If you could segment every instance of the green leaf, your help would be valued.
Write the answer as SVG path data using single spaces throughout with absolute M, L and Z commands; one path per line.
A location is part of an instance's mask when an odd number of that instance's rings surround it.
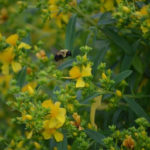
M 135 56 L 132 62 L 133 67 L 135 68 L 138 73 L 143 74 L 143 69 L 144 71 L 143 65 L 140 58 L 137 56 Z
M 135 56 L 131 55 L 125 55 L 122 62 L 121 67 L 121 71 L 128 69 L 129 69 L 132 63 L 133 57 Z
M 76 60 L 74 59 L 70 59 L 66 61 L 58 67 L 59 70 L 63 70 L 64 69 L 72 66 L 72 63 Z
M 102 13 L 100 16 L 99 20 L 98 25 L 106 25 L 115 23 L 115 19 L 113 19 L 110 12 L 105 12 L 107 13 Z
M 119 117 L 122 111 L 122 109 L 117 110 L 113 115 L 112 122 L 112 124 L 116 124 Z
M 75 37 L 75 29 L 76 19 L 76 15 L 73 15 L 70 19 L 68 25 L 67 26 L 66 33 L 65 48 L 72 51 L 73 54 L 73 45 Z
M 26 78 L 26 67 L 25 67 L 18 73 L 17 78 L 17 83 L 21 88 L 23 86 Z
M 124 99 L 127 103 L 131 110 L 139 117 L 144 117 L 145 118 L 149 121 L 150 121 L 150 117 L 148 115 L 143 109 L 135 100 L 127 98 L 128 97 L 124 97 Z
M 84 101 L 83 100 L 82 104 L 86 104 L 91 100 L 96 97 L 100 95 L 100 93 L 94 93 L 90 95 L 91 96 L 86 97 Z
M 97 42 L 96 41 L 95 45 L 97 48 L 97 50 L 93 61 L 94 63 L 93 69 L 93 73 L 94 75 L 97 70 L 97 67 L 103 60 L 107 51 L 108 49 L 109 51 L 109 46 L 108 41 L 102 40 Z
M 133 50 L 129 43 L 126 41 L 128 40 L 126 40 L 122 37 L 116 32 L 111 29 L 107 28 L 105 28 L 102 30 L 107 37 L 112 41 L 120 48 L 127 54 L 129 55 L 132 54 Z
M 132 70 L 126 70 L 120 73 L 114 77 L 115 85 L 116 85 L 121 82 L 121 81 L 125 79 L 132 74 Z
M 85 131 L 91 139 L 92 139 L 96 142 L 102 145 L 104 145 L 103 140 L 105 137 L 104 135 L 98 132 L 88 129 L 85 130 Z

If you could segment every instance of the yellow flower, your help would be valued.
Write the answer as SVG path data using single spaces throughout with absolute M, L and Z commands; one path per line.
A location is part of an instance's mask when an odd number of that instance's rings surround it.
M 122 97 L 122 92 L 120 90 L 116 90 L 116 94 L 118 97 Z
M 82 66 L 81 69 L 77 66 L 74 66 L 69 72 L 70 77 L 65 77 L 63 78 L 70 79 L 76 79 L 77 80 L 76 85 L 77 88 L 81 87 L 85 87 L 86 84 L 85 83 L 83 79 L 83 77 L 88 77 L 92 75 L 91 73 L 91 69 L 92 69 L 90 64 L 86 65 L 88 66 Z
M 67 104 L 67 107 L 68 111 L 73 112 L 74 111 L 74 107 L 73 104 Z
M 23 42 L 21 42 L 18 47 L 18 49 L 22 49 L 23 48 L 27 49 L 31 49 L 31 46 Z
M 33 131 L 32 130 L 29 132 L 24 133 L 26 134 L 27 139 L 31 139 L 33 134 Z
M 123 6 L 122 8 L 124 12 L 129 13 L 130 11 L 130 10 L 127 6 Z
M 28 114 L 24 114 L 23 112 L 22 116 L 22 120 L 32 120 L 32 116 Z
M 150 30 L 146 27 L 141 25 L 141 29 L 144 34 L 148 32 Z
M 6 40 L 7 43 L 13 46 L 16 46 L 16 43 L 19 37 L 17 34 L 13 34 L 9 36 Z
M 12 68 L 14 72 L 19 72 L 17 71 L 21 70 L 21 64 L 15 61 L 14 60 L 15 55 L 13 51 L 15 49 L 13 47 L 9 47 L 4 50 L 5 51 L 0 52 L 0 61 L 3 65 L 2 66 L 2 73 L 6 75 L 9 74 L 9 66 L 11 63 Z
M 55 102 L 57 103 L 53 104 L 52 100 L 48 99 L 50 100 L 45 100 L 42 104 L 43 107 L 51 109 L 50 110 L 50 115 L 48 119 L 49 120 L 44 121 L 47 123 L 45 124 L 49 123 L 49 126 L 47 127 L 52 128 L 59 128 L 64 124 L 66 116 L 65 117 L 66 113 L 66 110 L 64 108 L 60 108 L 60 102 Z
M 148 5 L 146 5 L 142 7 L 140 11 L 141 14 L 144 15 L 148 15 Z
M 6 93 L 9 87 L 9 83 L 12 77 L 11 75 L 1 75 L 0 78 L 0 93 L 1 91 L 4 95 Z
M 101 0 L 103 6 L 100 8 L 101 12 L 110 11 L 112 11 L 114 8 L 114 0 Z
M 41 145 L 39 143 L 35 142 L 34 141 L 34 145 L 36 149 L 41 149 Z
M 105 80 L 107 79 L 107 77 L 105 73 L 102 73 L 102 79 Z
M 54 147 L 53 150 L 58 150 L 57 147 Z
M 20 141 L 17 145 L 17 147 L 18 149 L 23 147 L 24 141 Z
M 49 3 L 49 11 L 51 12 L 50 17 L 53 19 L 55 19 L 55 21 L 59 28 L 60 27 L 61 29 L 62 25 L 62 21 L 63 22 L 67 23 L 69 19 L 69 16 L 71 15 L 67 14 L 66 14 L 62 12 L 61 13 L 59 7 L 57 4 L 56 6 L 57 2 L 56 0 L 50 0 Z
M 34 94 L 34 89 L 36 88 L 37 84 L 36 82 L 31 82 L 27 84 L 22 88 L 22 92 L 29 92 L 29 94 Z
M 48 108 L 50 109 L 50 113 L 47 117 L 47 120 L 44 121 L 44 130 L 42 134 L 43 134 L 44 138 L 45 139 L 49 139 L 53 137 L 54 135 L 54 139 L 55 138 L 57 142 L 59 142 L 63 140 L 63 134 L 57 131 L 58 128 L 62 127 L 65 121 L 66 117 L 65 114 L 66 116 L 66 110 L 64 108 L 60 108 L 60 102 L 53 103 L 52 100 L 48 99 L 50 100 L 45 100 L 42 104 L 43 107 Z
M 52 128 L 45 128 L 43 132 L 44 139 L 47 139 L 45 140 L 52 138 L 54 135 L 54 139 L 55 138 L 57 142 L 59 142 L 63 140 L 63 134 L 59 132 L 54 128 L 50 129 Z M 49 125 L 48 123 L 47 126 Z M 45 125 L 46 127 L 46 124 Z
M 71 150 L 71 145 L 67 145 L 67 150 Z

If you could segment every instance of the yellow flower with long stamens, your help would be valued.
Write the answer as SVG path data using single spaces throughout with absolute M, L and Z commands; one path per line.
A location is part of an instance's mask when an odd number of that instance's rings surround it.
M 58 102 L 57 101 L 54 105 L 52 101 L 52 100 L 48 99 L 50 100 L 45 100 L 42 104 L 43 107 L 51 109 L 50 110 L 50 118 L 48 119 L 49 121 L 49 128 L 59 128 L 63 125 L 65 121 L 65 117 L 66 111 L 64 108 L 60 108 L 60 104 L 62 103 Z
M 58 128 L 62 127 L 65 121 L 66 117 L 66 110 L 64 108 L 60 108 L 60 102 L 53 103 L 51 99 L 47 100 L 45 100 L 42 104 L 42 105 L 44 108 L 48 108 L 50 109 L 50 113 L 46 117 L 47 120 L 44 121 L 44 128 L 43 135 L 45 139 L 50 139 L 53 135 L 57 142 L 64 140 L 63 139 L 63 134 L 57 131 Z
M 70 77 L 64 77 L 67 79 L 76 79 L 76 87 L 79 88 L 85 87 L 86 84 L 85 83 L 83 79 L 83 77 L 87 77 L 92 76 L 91 71 L 92 69 L 90 64 L 86 65 L 88 66 L 84 66 L 84 64 L 81 68 L 77 66 L 74 66 L 69 72 Z
M 2 73 L 6 75 L 10 74 L 9 73 L 9 65 L 11 65 L 14 72 L 19 72 L 17 71 L 21 70 L 21 64 L 15 61 L 14 60 L 15 56 L 14 52 L 14 48 L 13 47 L 9 47 L 4 50 L 5 51 L 0 52 L 0 62 L 3 64 L 1 70 L 2 68 Z

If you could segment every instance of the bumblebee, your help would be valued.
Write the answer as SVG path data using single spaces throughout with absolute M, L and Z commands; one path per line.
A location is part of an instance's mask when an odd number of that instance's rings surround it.
M 71 51 L 67 50 L 68 49 L 64 49 L 59 51 L 55 54 L 55 61 L 58 61 L 63 59 L 69 56 L 72 56 Z

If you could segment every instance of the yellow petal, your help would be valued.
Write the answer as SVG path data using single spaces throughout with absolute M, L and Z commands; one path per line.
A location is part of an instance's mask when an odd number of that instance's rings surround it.
M 105 5 L 104 3 L 104 7 L 105 7 L 107 11 L 110 11 L 114 9 L 114 1 L 112 0 L 106 0 Z
M 76 88 L 85 87 L 85 83 L 82 78 L 78 78 L 80 79 L 77 79 L 76 86 Z
M 91 72 L 92 69 L 90 64 L 89 64 L 85 67 L 86 66 L 82 66 L 82 74 L 81 72 L 82 76 L 83 77 L 87 77 L 92 75 Z
M 30 45 L 23 42 L 21 42 L 18 47 L 18 49 L 22 49 L 23 48 L 27 49 L 31 49 L 31 46 Z
M 31 132 L 26 132 L 26 135 L 27 139 L 31 139 L 33 134 L 33 131 L 29 131 Z
M 64 123 L 66 118 L 65 116 L 66 114 L 66 109 L 62 108 L 59 109 L 59 114 L 57 116 L 58 121 L 61 123 L 61 127 Z
M 63 134 L 59 132 L 56 131 L 54 134 L 54 136 L 57 142 L 63 141 Z
M 7 43 L 11 45 L 15 46 L 18 39 L 19 38 L 17 34 L 13 34 L 9 36 L 6 40 Z
M 47 108 L 51 108 L 53 105 L 52 100 L 50 98 L 49 100 L 45 100 L 42 104 L 43 107 Z
M 8 75 L 9 73 L 9 64 L 3 64 L 2 68 L 0 69 L 2 69 L 2 73 L 5 75 Z
M 12 64 L 12 68 L 15 73 L 16 73 L 22 69 L 20 68 L 22 68 L 20 63 L 13 61 Z
M 41 145 L 39 143 L 35 142 L 33 143 L 36 149 L 41 149 Z
M 29 84 L 34 90 L 36 88 L 37 84 L 37 82 L 33 81 L 34 82 L 30 82 Z
M 60 126 L 60 125 L 56 118 L 51 118 L 49 121 L 49 128 L 52 128 L 50 129 L 55 128 L 59 128 Z
M 69 72 L 69 74 L 72 79 L 79 78 L 81 75 L 80 68 L 76 66 L 74 66 Z
M 45 120 L 43 123 L 44 130 L 45 129 L 49 129 L 49 120 Z
M 60 102 L 56 102 L 55 105 L 58 109 L 59 108 L 61 103 Z
M 0 61 L 3 63 L 9 63 L 10 64 L 13 60 L 15 55 L 14 55 L 13 51 L 13 47 L 9 47 L 4 50 L 5 51 L 0 52 Z
M 45 140 L 46 138 L 46 140 L 51 138 L 52 137 L 52 133 L 51 130 L 44 130 L 42 134 L 44 138 Z
M 26 92 L 27 90 L 30 94 L 34 94 L 34 89 L 36 88 L 37 84 L 36 82 L 31 82 L 27 84 L 22 88 L 22 92 Z
M 29 94 L 34 94 L 34 89 L 30 86 L 28 86 L 28 90 Z

